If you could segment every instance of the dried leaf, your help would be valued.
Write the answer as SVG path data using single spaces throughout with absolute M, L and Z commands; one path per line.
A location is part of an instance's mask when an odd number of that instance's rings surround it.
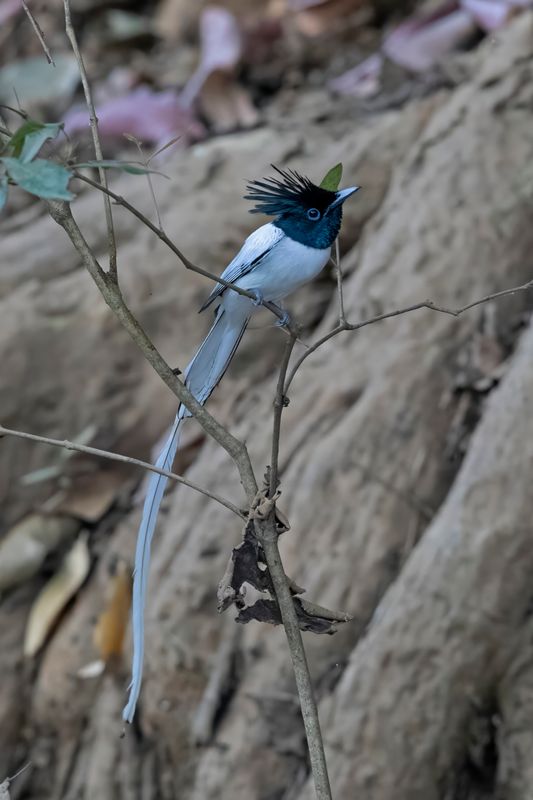
M 237 21 L 233 14 L 223 8 L 211 7 L 203 11 L 200 22 L 201 57 L 199 66 L 184 88 L 181 96 L 183 103 L 189 107 L 198 104 L 203 114 L 215 131 L 220 133 L 240 128 L 249 128 L 257 124 L 259 115 L 252 103 L 249 94 L 236 80 L 236 70 L 242 57 L 243 44 Z
M 76 476 L 71 487 L 64 495 L 61 500 L 54 508 L 55 512 L 78 518 L 89 523 L 98 522 L 110 508 L 115 501 L 118 493 L 123 487 L 128 475 L 127 471 L 118 468 L 111 470 L 105 470 L 85 475 Z
M 368 3 L 364 0 L 290 0 L 291 7 L 297 12 L 295 18 L 296 26 L 301 33 L 309 38 L 313 38 L 329 34 L 333 31 L 338 30 L 347 16 L 352 16 L 356 13 L 364 13 L 366 17 Z
M 171 90 L 155 92 L 146 87 L 140 87 L 127 94 L 108 101 L 97 108 L 100 135 L 105 138 L 122 137 L 126 134 L 132 135 L 141 142 L 160 146 L 177 135 L 181 135 L 181 141 L 185 144 L 205 137 L 205 129 L 190 108 L 186 107 L 175 92 Z M 87 110 L 70 110 L 64 119 L 65 131 L 70 135 L 89 131 L 89 119 Z
M 0 3 L 0 26 L 4 25 L 10 18 L 18 14 L 22 9 L 22 4 L 21 0 L 2 0 Z
M 58 573 L 54 575 L 38 595 L 31 609 L 26 629 L 23 652 L 26 657 L 32 657 L 40 650 L 50 633 L 61 612 L 79 589 L 85 580 L 90 569 L 90 557 L 87 542 L 87 537 L 84 533 L 77 540 L 65 558 Z
M 487 32 L 491 32 L 499 29 L 505 26 L 514 14 L 521 8 L 533 5 L 531 0 L 497 0 L 461 0 L 461 5 L 464 10 L 468 11 L 481 29 Z
M 38 573 L 46 557 L 62 544 L 74 536 L 79 529 L 80 525 L 78 521 L 64 516 L 46 516 L 38 514 L 34 514 L 26 517 L 10 530 L 0 543 L 0 592 L 15 586 L 32 577 Z
M 120 561 L 115 575 L 112 579 L 110 597 L 105 609 L 99 617 L 94 631 L 93 640 L 101 658 L 105 663 L 113 656 L 118 656 L 122 654 L 125 635 L 128 626 L 131 601 L 131 591 L 132 587 L 131 574 L 124 563 Z
M 337 632 L 337 623 L 348 622 L 351 618 L 347 615 L 340 615 L 322 608 L 318 613 L 311 604 L 307 605 L 301 598 L 294 596 L 293 600 L 298 619 L 300 629 L 318 634 L 326 634 L 331 635 Z M 236 618 L 237 622 L 244 624 L 254 620 L 276 625 L 282 624 L 281 614 L 277 601 L 269 599 L 259 599 L 255 603 L 240 610 Z
M 330 81 L 328 85 L 331 90 L 338 93 L 363 98 L 371 97 L 378 93 L 380 87 L 381 77 L 383 66 L 383 58 L 381 54 L 375 53 L 356 66 Z
M 208 77 L 203 86 L 199 100 L 199 105 L 203 115 L 207 120 L 214 132 L 221 134 L 238 129 L 249 129 L 258 124 L 260 117 L 258 111 L 254 106 L 246 89 L 231 79 L 219 72 L 214 72 Z
M 468 11 L 447 3 L 430 15 L 416 15 L 409 18 L 393 31 L 383 42 L 382 49 L 386 56 L 396 63 L 413 72 L 422 72 L 433 66 L 445 55 L 462 44 L 476 32 L 477 26 L 472 16 Z
M 233 603 L 239 611 L 236 621 L 244 624 L 252 620 L 262 621 L 277 625 L 282 623 L 281 614 L 274 592 L 272 583 L 261 546 L 255 536 L 253 522 L 249 521 L 246 526 L 242 543 L 233 549 L 227 568 L 218 588 L 218 611 L 224 611 Z M 311 603 L 294 595 L 293 599 L 301 630 L 311 631 L 318 634 L 332 634 L 336 632 L 338 623 L 344 623 L 352 620 L 349 615 L 329 610 Z M 250 604 L 247 586 L 264 595 Z M 290 588 L 292 595 L 301 594 L 304 590 L 288 578 Z

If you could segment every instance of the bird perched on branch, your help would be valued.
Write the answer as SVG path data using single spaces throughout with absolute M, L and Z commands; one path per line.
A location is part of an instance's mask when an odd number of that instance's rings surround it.
M 221 275 L 222 279 L 250 292 L 254 299 L 241 295 L 222 284 L 216 284 L 200 311 L 218 301 L 214 322 L 205 339 L 184 373 L 185 384 L 200 403 L 204 404 L 225 373 L 256 307 L 268 302 L 278 304 L 284 298 L 319 274 L 329 260 L 332 246 L 340 231 L 343 204 L 359 187 L 333 191 L 314 184 L 307 178 L 292 170 L 282 170 L 274 167 L 279 176 L 250 182 L 245 198 L 256 203 L 250 213 L 261 213 L 274 217 L 273 221 L 261 226 L 248 237 L 238 253 Z M 151 543 L 159 510 L 168 478 L 154 473 L 150 476 L 137 542 L 133 594 L 133 655 L 132 678 L 128 702 L 123 712 L 124 721 L 132 722 L 141 686 L 144 643 L 144 611 Z M 192 414 L 181 404 L 169 435 L 156 462 L 158 468 L 170 471 L 178 448 L 181 425 L 184 419 Z M 288 317 L 284 315 L 278 324 L 287 324 Z

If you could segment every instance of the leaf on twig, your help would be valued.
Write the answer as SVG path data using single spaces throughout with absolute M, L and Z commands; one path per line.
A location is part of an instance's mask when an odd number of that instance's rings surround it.
M 76 168 L 91 168 L 118 169 L 127 173 L 138 175 L 151 174 L 156 174 L 168 179 L 170 177 L 159 171 L 148 168 L 139 163 L 116 160 L 94 160 L 85 162 L 72 165 Z
M 62 127 L 62 123 L 50 123 L 46 124 L 31 120 L 28 120 L 15 132 L 9 141 L 8 145 L 11 149 L 13 156 L 17 158 L 23 163 L 28 163 L 35 157 L 43 145 L 48 140 L 55 139 Z
M 334 192 L 338 190 L 342 178 L 343 168 L 342 163 L 338 163 L 328 171 L 320 184 L 320 187 Z
M 315 607 L 311 604 L 307 605 L 303 598 L 295 597 L 293 599 L 300 629 L 318 634 L 326 634 L 331 635 L 338 631 L 336 623 L 350 621 L 350 616 L 338 614 L 324 609 L 323 613 L 317 612 Z M 252 605 L 241 609 L 236 618 L 237 622 L 245 624 L 252 620 L 264 622 L 275 625 L 282 624 L 281 612 L 276 601 L 272 599 L 266 599 L 260 598 Z
M 0 210 L 2 209 L 7 201 L 8 191 L 8 181 L 6 175 L 0 175 Z
M 86 535 L 82 534 L 77 540 L 65 558 L 59 571 L 51 579 L 42 590 L 32 606 L 26 628 L 23 652 L 26 657 L 32 657 L 40 650 L 50 633 L 61 612 L 79 589 L 85 580 L 90 569 L 90 558 Z
M 124 562 L 119 562 L 116 572 L 112 580 L 110 595 L 105 609 L 100 616 L 94 629 L 93 640 L 102 661 L 107 662 L 114 656 L 122 656 L 125 634 L 128 626 L 131 601 L 131 573 Z
M 276 598 L 263 551 L 254 533 L 252 520 L 245 527 L 243 542 L 233 549 L 225 574 L 218 587 L 218 610 L 223 611 L 233 604 L 238 610 L 236 621 L 244 624 L 255 620 L 277 625 L 282 623 L 281 613 Z M 328 610 L 293 595 L 301 594 L 304 590 L 288 579 L 301 630 L 309 631 L 319 634 L 332 634 L 336 632 L 338 624 L 350 621 L 351 617 L 347 614 Z M 264 595 L 251 603 L 247 602 L 246 590 L 247 585 Z
M 16 184 L 30 193 L 42 198 L 64 200 L 71 200 L 75 197 L 66 187 L 73 174 L 64 167 L 56 163 L 43 159 L 36 159 L 29 163 L 23 163 L 20 159 L 4 157 L 0 160 L 5 166 L 9 176 Z

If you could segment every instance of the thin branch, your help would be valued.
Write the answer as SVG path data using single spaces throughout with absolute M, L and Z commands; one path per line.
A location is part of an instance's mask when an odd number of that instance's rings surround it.
M 250 503 L 256 495 L 257 485 L 246 446 L 222 426 L 197 400 L 185 384 L 181 381 L 163 358 L 126 304 L 118 285 L 109 274 L 105 273 L 82 234 L 73 216 L 68 203 L 56 201 L 47 201 L 50 215 L 66 232 L 86 268 L 96 284 L 106 303 L 116 316 L 154 369 L 178 399 L 194 416 L 205 431 L 223 447 L 236 463 L 243 487 Z
M 337 237 L 335 241 L 335 260 L 334 262 L 336 270 L 338 300 L 339 314 L 339 323 L 342 324 L 346 323 L 346 319 L 344 306 L 343 283 L 343 276 L 340 255 L 339 241 Z
M 154 233 L 176 256 L 187 270 L 194 272 L 210 280 L 234 291 L 240 295 L 255 300 L 255 295 L 251 292 L 242 288 L 235 284 L 227 281 L 190 261 L 185 255 L 174 243 L 163 230 L 158 228 L 151 220 L 122 196 L 117 194 L 105 186 L 74 170 L 73 174 L 80 180 L 99 190 L 111 198 L 119 205 L 126 209 Z M 284 317 L 283 311 L 273 303 L 262 304 L 280 320 Z
M 256 534 L 262 545 L 276 597 L 279 606 L 291 656 L 306 735 L 317 800 L 328 800 L 332 798 L 317 706 L 299 624 L 293 600 L 281 560 L 278 545 L 278 536 L 273 511 L 261 525 L 256 519 Z
M 27 16 L 42 47 L 46 58 L 49 64 L 53 65 L 55 67 L 56 65 L 49 49 L 46 43 L 42 29 L 27 5 L 26 0 L 22 0 L 22 7 Z
M 279 461 L 279 450 L 281 427 L 281 418 L 283 410 L 287 403 L 284 388 L 287 370 L 292 352 L 297 339 L 297 333 L 293 331 L 289 331 L 289 337 L 286 341 L 279 373 L 274 404 L 273 426 L 271 459 L 269 479 L 269 497 L 274 498 L 277 488 L 278 483 Z
M 0 425 L 0 436 L 10 436 L 33 441 L 110 460 L 123 463 L 131 464 L 161 475 L 191 488 L 224 506 L 242 519 L 246 519 L 246 515 L 229 501 L 222 497 L 177 474 L 159 468 L 147 462 L 131 457 L 65 440 L 58 440 L 29 433 L 6 428 Z
M 357 323 L 351 324 L 347 322 L 340 324 L 330 331 L 309 347 L 296 362 L 290 372 L 284 387 L 284 395 L 287 393 L 296 373 L 307 358 L 329 340 L 344 331 L 355 331 L 367 326 L 384 320 L 402 315 L 425 308 L 436 312 L 456 317 L 473 308 L 496 299 L 522 292 L 533 288 L 533 279 L 522 285 L 492 293 L 476 300 L 461 307 L 453 308 L 439 305 L 429 300 L 424 301 L 389 312 L 380 314 Z
M 93 100 L 92 94 L 85 67 L 71 19 L 70 0 L 64 0 L 64 9 L 66 33 L 69 40 L 78 65 L 87 107 L 89 112 L 90 124 L 95 153 L 97 160 L 103 160 L 103 154 L 98 129 L 98 121 Z M 109 259 L 109 273 L 115 282 L 117 281 L 117 250 L 110 198 L 104 197 L 104 204 L 108 237 Z M 107 177 L 104 169 L 99 167 L 99 176 L 102 186 L 107 187 Z
M 147 169 L 146 176 L 152 199 L 155 209 L 159 230 L 163 230 L 163 226 L 158 203 L 155 193 L 150 172 L 148 170 L 150 162 L 150 158 L 146 159 L 141 142 L 135 137 L 128 135 L 126 138 L 133 142 L 136 146 L 139 152 L 142 164 Z

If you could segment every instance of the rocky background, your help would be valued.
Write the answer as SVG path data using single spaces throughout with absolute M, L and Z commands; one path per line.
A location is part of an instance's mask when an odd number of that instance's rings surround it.
M 354 618 L 333 636 L 306 635 L 336 800 L 531 800 L 533 732 L 533 339 L 530 292 L 523 291 L 452 316 L 421 310 L 338 336 L 308 358 L 292 385 L 281 438 L 281 507 L 293 527 L 280 541 L 286 570 L 316 603 L 348 612 Z M 205 3 L 170 0 L 144 5 L 73 0 L 75 21 L 99 103 L 106 157 L 139 157 L 131 133 L 148 152 L 180 136 L 155 162 L 170 179 L 152 176 L 163 228 L 194 262 L 219 273 L 258 222 L 241 198 L 245 180 L 270 174 L 270 164 L 293 167 L 319 181 L 333 164 L 343 161 L 345 186 L 358 182 L 363 190 L 345 208 L 341 246 L 346 314 L 351 322 L 427 299 L 454 308 L 532 279 L 533 131 L 533 16 L 526 3 L 407 4 L 350 0 Z M 155 540 L 147 616 L 146 676 L 135 725 L 120 738 L 129 669 L 129 587 L 143 477 L 136 469 L 4 436 L 0 448 L 0 781 L 31 764 L 10 786 L 11 798 L 109 800 L 312 800 L 303 728 L 283 630 L 256 623 L 238 627 L 231 611 L 218 615 L 215 590 L 242 532 L 235 516 L 183 486 L 168 493 Z M 149 458 L 175 413 L 177 403 L 108 311 L 68 241 L 39 203 L 13 190 L 0 220 L 0 422 L 7 427 Z M 121 285 L 131 307 L 170 364 L 184 367 L 210 322 L 195 312 L 210 288 L 207 280 L 185 271 L 169 250 L 122 208 L 115 208 Z M 14 106 L 13 84 L 22 106 L 39 119 L 66 121 L 69 155 L 91 157 L 80 94 L 64 34 L 60 4 L 32 5 L 63 78 L 57 87 L 20 5 L 2 0 L 0 102 Z M 227 376 L 210 403 L 210 410 L 248 445 L 259 475 L 269 463 L 273 396 L 284 335 L 266 314 L 253 323 Z M 174 470 L 239 504 L 244 501 L 236 470 L 225 454 L 190 421 Z M 333 327 L 338 317 L 335 275 L 330 268 L 289 302 L 310 343 Z M 77 183 L 73 214 L 103 262 L 107 243 L 101 196 Z M 155 219 L 154 206 L 145 176 L 111 177 L 113 189 Z

